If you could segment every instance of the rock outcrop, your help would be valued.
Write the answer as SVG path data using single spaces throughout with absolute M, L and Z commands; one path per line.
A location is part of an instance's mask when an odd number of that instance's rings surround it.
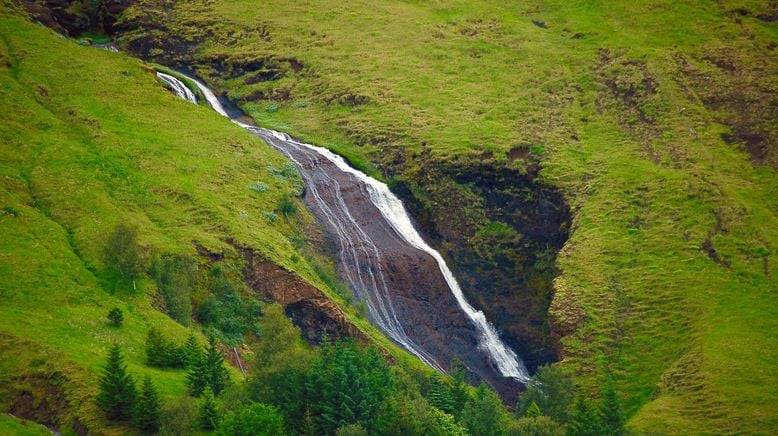
M 86 32 L 105 34 L 111 34 L 114 30 L 114 26 L 125 9 L 133 5 L 137 0 L 106 0 L 99 2 L 86 1 L 46 0 L 25 0 L 24 6 L 33 18 L 58 32 L 72 37 L 76 37 Z
M 337 305 L 320 290 L 307 282 L 295 273 L 287 270 L 269 261 L 258 252 L 248 249 L 243 249 L 245 261 L 244 276 L 246 283 L 262 298 L 274 301 L 285 306 L 286 313 L 301 330 L 306 340 L 312 343 L 319 343 L 325 333 L 331 338 L 351 337 L 365 343 L 369 341 L 368 337 L 352 323 Z

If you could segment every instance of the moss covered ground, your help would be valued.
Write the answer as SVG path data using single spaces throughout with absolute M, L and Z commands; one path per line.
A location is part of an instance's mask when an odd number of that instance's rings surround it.
M 262 124 L 334 149 L 371 174 L 408 181 L 420 198 L 432 197 L 441 180 L 425 180 L 417 163 L 430 159 L 465 166 L 472 162 L 504 164 L 523 172 L 535 160 L 542 166 L 539 179 L 562 190 L 573 211 L 572 235 L 556 260 L 560 270 L 550 311 L 553 331 L 561 337 L 561 362 L 585 391 L 593 392 L 606 378 L 613 378 L 634 431 L 696 433 L 769 433 L 778 430 L 778 334 L 777 268 L 776 86 L 778 74 L 776 4 L 756 1 L 656 1 L 644 2 L 562 1 L 495 2 L 491 1 L 281 1 L 177 2 L 170 13 L 159 13 L 168 3 L 146 0 L 125 12 L 120 42 L 133 51 L 168 64 L 190 64 Z

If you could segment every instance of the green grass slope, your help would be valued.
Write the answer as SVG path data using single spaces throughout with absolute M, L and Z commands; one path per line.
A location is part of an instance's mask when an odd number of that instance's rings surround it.
M 181 344 L 189 331 L 152 307 L 156 288 L 152 280 L 140 279 L 135 292 L 130 285 L 116 286 L 103 264 L 102 246 L 118 222 L 138 228 L 140 243 L 155 253 L 178 253 L 196 256 L 195 244 L 215 253 L 230 252 L 235 245 L 257 249 L 275 263 L 297 272 L 334 298 L 359 326 L 402 359 L 406 359 L 320 279 L 293 243 L 313 220 L 302 207 L 293 219 L 267 220 L 266 213 L 276 210 L 282 197 L 296 190 L 292 182 L 274 176 L 270 166 L 279 168 L 287 162 L 279 153 L 206 107 L 188 104 L 159 85 L 152 69 L 129 56 L 77 45 L 32 22 L 14 10 L 0 5 L 0 99 L 4 102 L 0 129 L 0 337 L 0 407 L 9 408 L 25 391 L 34 397 L 31 406 L 39 422 L 51 420 L 64 429 L 81 426 L 109 433 L 124 433 L 127 428 L 109 426 L 92 401 L 97 389 L 97 374 L 113 342 L 123 345 L 130 371 L 137 379 L 149 374 L 166 400 L 185 393 L 185 372 L 145 367 L 143 342 L 150 326 L 157 326 Z M 124 310 L 124 325 L 119 329 L 109 326 L 105 315 L 114 305 Z M 3 418 L 1 434 L 20 424 Z M 258 181 L 269 187 L 263 194 L 248 188 Z M 55 422 L 56 413 L 62 413 L 63 421 Z
M 380 168 L 417 186 L 421 194 L 434 191 L 436 181 L 425 181 L 414 166 L 419 158 L 461 162 L 505 162 L 521 171 L 526 159 L 510 157 L 512 149 L 542 163 L 541 180 L 562 189 L 575 213 L 571 237 L 557 260 L 560 270 L 550 314 L 554 330 L 561 336 L 562 362 L 583 389 L 593 393 L 605 378 L 613 377 L 634 431 L 682 433 L 769 433 L 778 430 L 778 300 L 777 294 L 778 204 L 776 98 L 778 71 L 776 8 L 774 2 L 738 1 L 657 1 L 643 2 L 561 1 L 496 2 L 492 1 L 282 1 L 176 2 L 173 14 L 159 14 L 161 2 L 147 0 L 125 12 L 122 43 L 140 53 L 167 62 L 195 65 L 263 124 L 335 149 L 371 173 Z
M 38 424 L 28 421 L 20 419 L 7 415 L 0 415 L 0 433 L 9 435 L 30 436 L 50 435 L 52 433 L 46 428 Z

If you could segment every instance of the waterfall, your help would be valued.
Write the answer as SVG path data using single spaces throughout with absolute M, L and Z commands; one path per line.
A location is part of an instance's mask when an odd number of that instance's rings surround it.
M 197 103 L 197 99 L 194 93 L 181 81 L 175 77 L 158 71 L 156 74 L 158 78 L 168 85 L 173 93 L 182 98 L 192 103 Z
M 231 119 L 235 123 L 257 135 L 289 157 L 299 168 L 305 179 L 309 194 L 313 197 L 319 211 L 339 239 L 342 259 L 353 268 L 344 272 L 345 277 L 362 301 L 366 301 L 372 321 L 391 338 L 431 367 L 446 372 L 435 358 L 406 334 L 406 328 L 398 318 L 395 304 L 390 296 L 392 288 L 387 285 L 388 278 L 381 267 L 383 261 L 381 251 L 373 239 L 365 229 L 371 222 L 360 222 L 354 217 L 345 201 L 338 180 L 320 169 L 322 161 L 328 163 L 344 174 L 349 175 L 360 182 L 359 189 L 366 191 L 370 203 L 380 214 L 396 235 L 407 245 L 431 257 L 435 262 L 459 308 L 476 328 L 479 349 L 486 354 L 500 375 L 525 383 L 529 380 L 529 375 L 522 361 L 500 338 L 494 327 L 486 318 L 483 312 L 475 309 L 466 299 L 456 279 L 440 253 L 427 244 L 415 228 L 403 204 L 389 189 L 387 185 L 349 166 L 343 158 L 327 149 L 297 141 L 283 133 L 253 126 Z M 212 108 L 221 115 L 230 118 L 222 105 L 210 89 L 197 80 L 190 79 L 199 89 Z M 179 92 L 176 85 L 170 84 L 176 94 L 190 101 L 186 92 Z M 168 75 L 161 75 L 161 79 L 167 81 L 171 79 L 183 86 L 181 82 Z M 316 182 L 330 191 L 320 193 Z

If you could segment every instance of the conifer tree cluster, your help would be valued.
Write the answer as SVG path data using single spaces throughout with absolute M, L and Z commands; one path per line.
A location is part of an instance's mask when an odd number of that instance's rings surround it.
M 148 332 L 145 345 L 146 351 L 147 364 L 150 366 L 165 368 L 181 368 L 187 365 L 186 348 L 178 346 L 173 342 L 164 336 L 158 328 L 152 327 Z
M 198 352 L 191 357 L 191 363 L 187 378 L 187 383 L 190 394 L 196 397 L 200 397 L 206 388 L 210 388 L 214 395 L 218 396 L 227 385 L 229 379 L 227 371 L 224 366 L 224 357 L 222 352 L 218 348 L 214 337 L 209 337 L 209 345 L 205 353 Z
M 567 435 L 572 436 L 577 436 L 600 435 L 604 434 L 618 436 L 624 435 L 626 431 L 620 404 L 615 388 L 611 380 L 604 384 L 599 405 L 593 405 L 584 398 L 579 396 L 576 400 L 570 420 L 567 427 Z
M 572 379 L 554 366 L 542 366 L 528 384 L 526 390 L 520 396 L 516 411 L 522 417 L 516 424 L 515 431 L 519 434 L 560 434 L 565 433 L 569 436 L 620 435 L 625 434 L 625 424 L 619 400 L 612 379 L 603 383 L 599 403 L 594 404 L 581 395 L 575 397 Z
M 162 412 L 159 396 L 151 379 L 145 376 L 138 388 L 128 372 L 118 345 L 112 347 L 100 378 L 100 390 L 96 402 L 110 420 L 130 423 L 145 435 L 158 432 L 187 433 L 197 429 L 223 435 L 322 434 L 355 435 L 367 434 L 482 435 L 487 436 L 522 435 L 584 436 L 625 434 L 625 422 L 613 382 L 604 383 L 599 402 L 595 404 L 580 396 L 575 399 L 571 378 L 554 367 L 541 367 L 520 397 L 517 406 L 518 418 L 507 411 L 498 395 L 484 384 L 473 390 L 468 384 L 465 367 L 459 361 L 453 361 L 450 376 L 417 374 L 415 379 L 392 367 L 376 347 L 364 347 L 349 338 L 333 343 L 325 336 L 320 347 L 312 349 L 300 341 L 299 331 L 284 314 L 282 307 L 270 305 L 260 321 L 261 334 L 254 351 L 256 358 L 248 384 L 222 395 L 229 383 L 224 356 L 214 337 L 209 337 L 208 346 L 203 350 L 192 333 L 180 347 L 156 329 L 149 330 L 146 343 L 146 356 L 148 365 L 186 367 L 188 393 L 200 401 L 189 400 Z
M 96 399 L 96 403 L 104 412 L 109 420 L 116 421 L 127 421 L 132 420 L 136 427 L 140 430 L 147 433 L 156 433 L 160 425 L 161 406 L 156 389 L 149 377 L 144 378 L 140 391 L 137 392 L 134 380 L 127 371 L 119 344 L 114 344 L 110 351 L 109 355 L 99 380 L 99 392 Z

